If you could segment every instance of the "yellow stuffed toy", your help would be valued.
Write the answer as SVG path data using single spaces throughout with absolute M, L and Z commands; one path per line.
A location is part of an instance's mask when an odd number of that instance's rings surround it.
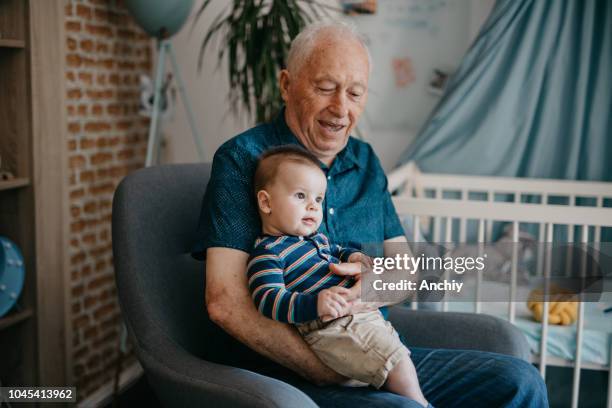
M 573 296 L 570 296 L 568 292 L 555 288 L 550 291 L 548 307 L 548 323 L 556 325 L 570 325 L 576 320 L 578 304 Z M 527 304 L 533 315 L 536 321 L 541 322 L 543 313 L 543 291 L 538 289 L 531 291 Z

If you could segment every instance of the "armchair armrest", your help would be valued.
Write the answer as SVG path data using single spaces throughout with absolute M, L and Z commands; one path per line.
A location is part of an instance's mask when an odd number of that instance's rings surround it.
M 493 316 L 482 314 L 412 310 L 404 306 L 397 305 L 389 309 L 389 319 L 397 331 L 406 339 L 408 346 L 430 348 L 443 348 L 487 351 L 514 356 L 529 362 L 530 349 L 524 334 L 517 328 L 509 322 Z
M 212 363 L 198 358 L 188 353 L 177 345 L 168 349 L 162 360 L 153 356 L 142 349 L 138 350 L 138 358 L 144 367 L 147 378 L 163 406 L 182 407 L 205 406 L 260 407 L 283 407 L 316 408 L 317 406 L 308 396 L 298 389 L 281 381 L 243 369 Z

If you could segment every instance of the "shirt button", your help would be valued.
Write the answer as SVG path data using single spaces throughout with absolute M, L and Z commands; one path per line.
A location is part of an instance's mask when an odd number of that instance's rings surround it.
M 332 215 L 333 215 L 335 211 L 334 208 L 330 208 L 329 210 L 329 214 Z
M 331 176 L 328 175 L 327 178 L 329 180 L 331 180 Z

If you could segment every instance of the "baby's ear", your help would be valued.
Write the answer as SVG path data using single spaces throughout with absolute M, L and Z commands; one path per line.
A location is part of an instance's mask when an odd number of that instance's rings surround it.
M 266 214 L 270 214 L 271 212 L 270 196 L 269 195 L 265 190 L 260 190 L 257 194 L 257 199 L 259 210 Z

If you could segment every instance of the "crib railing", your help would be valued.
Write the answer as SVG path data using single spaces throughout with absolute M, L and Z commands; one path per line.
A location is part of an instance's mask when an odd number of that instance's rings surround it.
M 409 165 L 399 169 L 389 176 L 389 191 L 398 193 L 393 199 L 397 214 L 412 216 L 413 222 L 412 241 L 418 241 L 423 227 L 428 229 L 433 242 L 456 242 L 463 243 L 468 240 L 467 225 L 476 223 L 476 237 L 471 239 L 483 245 L 493 239 L 493 225 L 498 222 L 511 224 L 511 242 L 518 242 L 522 225 L 537 226 L 537 242 L 552 243 L 555 239 L 554 232 L 563 229 L 566 242 L 576 242 L 593 245 L 597 250 L 601 242 L 603 228 L 612 227 L 612 183 L 553 180 L 422 174 Z M 578 403 L 584 330 L 584 303 L 579 301 L 576 325 L 576 349 L 573 364 L 572 407 L 577 407 Z M 549 302 L 544 297 L 539 356 L 533 356 L 533 361 L 538 363 L 542 378 L 546 377 L 546 366 L 555 363 L 547 361 L 548 321 Z M 514 244 L 510 272 L 510 295 L 508 305 L 508 320 L 514 323 L 516 316 L 518 246 Z M 550 277 L 551 254 L 547 251 L 538 258 L 538 264 L 546 277 Z M 476 280 L 475 313 L 481 313 L 481 294 L 482 274 L 479 270 Z M 607 408 L 612 408 L 612 373 L 608 386 Z M 610 342 L 610 361 L 605 369 L 612 371 L 612 342 Z M 442 301 L 442 310 L 448 310 L 448 302 Z M 586 258 L 581 273 L 586 274 Z

